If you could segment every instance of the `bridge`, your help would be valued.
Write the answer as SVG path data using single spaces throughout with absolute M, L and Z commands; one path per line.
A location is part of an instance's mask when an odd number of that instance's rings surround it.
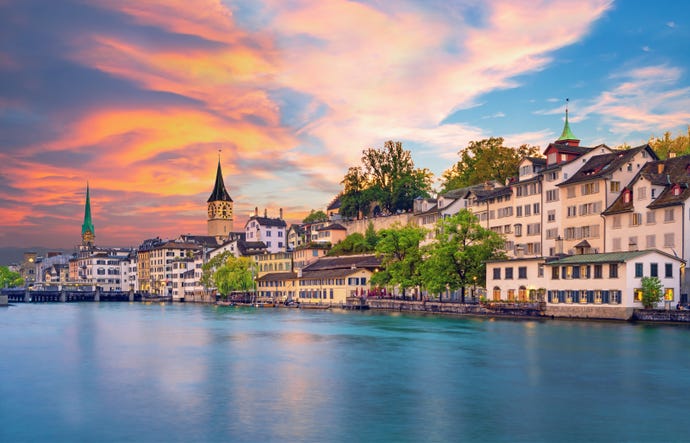
M 115 291 L 85 290 L 62 290 L 54 289 L 32 290 L 20 288 L 18 289 L 4 289 L 0 290 L 0 306 L 9 303 L 58 303 L 81 302 L 137 302 L 146 301 L 152 299 L 144 294 L 136 292 Z M 156 301 L 169 301 L 166 299 L 162 299 L 156 298 Z

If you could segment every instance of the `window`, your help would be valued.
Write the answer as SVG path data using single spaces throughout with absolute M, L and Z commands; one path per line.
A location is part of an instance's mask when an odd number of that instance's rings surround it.
M 638 200 L 642 200 L 646 199 L 646 192 L 647 188 L 645 187 L 639 187 L 637 190 L 637 194 Z
M 653 234 L 646 236 L 646 248 L 655 248 L 656 246 L 656 240 L 655 242 L 656 236 Z
M 269 237 L 271 237 L 272 232 L 269 230 L 266 231 L 266 236 Z
M 664 236 L 664 247 L 671 248 L 675 246 L 675 244 L 674 233 L 665 233 Z
M 618 278 L 618 264 L 609 264 L 609 278 Z
M 664 212 L 664 222 L 668 223 L 674 221 L 674 208 L 666 208 Z
M 635 213 L 631 214 L 631 221 L 630 226 L 638 226 L 642 224 L 642 217 L 641 213 Z
M 648 211 L 646 214 L 646 223 L 649 224 L 654 224 L 655 222 L 655 212 L 653 211 Z
M 666 263 L 665 266 L 665 278 L 672 278 L 673 276 L 673 265 L 670 263 Z
M 650 276 L 653 277 L 658 277 L 658 264 L 656 263 L 651 263 L 650 266 Z
M 521 279 L 526 279 L 527 277 L 527 267 L 518 267 L 518 278 Z
M 643 290 L 640 288 L 635 288 L 634 291 L 634 301 L 641 302 L 643 298 Z
M 618 181 L 611 181 L 610 184 L 610 192 L 620 192 L 620 182 Z
M 514 227 L 514 234 L 517 238 L 518 237 L 522 235 L 522 225 L 520 224 L 515 224 Z
M 538 267 L 538 277 L 543 278 L 544 276 L 544 264 L 539 264 Z
M 615 251 L 620 251 L 621 249 L 621 239 L 620 237 L 616 237 L 612 239 L 612 249 L 615 253 Z
M 575 196 L 575 188 L 576 187 L 572 186 L 568 188 L 567 189 L 567 198 L 574 198 Z
M 552 269 L 552 274 L 551 276 L 552 280 L 558 280 L 559 278 L 559 269 L 557 266 L 553 266 Z
M 500 280 L 501 278 L 501 268 L 497 268 L 499 267 L 493 269 L 493 279 L 496 280 Z
M 553 189 L 555 190 L 550 190 L 546 191 L 546 200 L 547 202 L 558 201 L 558 189 Z
M 575 217 L 577 214 L 577 206 L 568 206 L 567 209 L 567 217 Z
M 536 214 L 540 214 L 540 203 L 534 203 L 533 206 L 533 212 L 536 216 Z
M 497 287 L 497 286 L 493 288 L 493 293 L 492 291 L 493 296 L 493 300 L 496 301 L 500 300 L 501 296 L 501 292 L 500 287 Z
M 555 210 L 549 210 L 547 213 L 547 221 L 550 222 L 554 222 L 556 218 Z
M 522 206 L 517 206 L 516 209 L 516 216 L 518 217 L 522 217 Z
M 593 183 L 587 183 L 582 185 L 581 188 L 581 193 L 584 197 L 584 195 L 588 195 L 595 194 L 599 192 L 599 184 L 600 183 L 597 182 Z
M 641 278 L 643 275 L 643 264 L 641 263 L 635 263 L 635 278 Z
M 511 267 L 506 267 L 505 270 L 505 279 L 513 279 L 513 268 Z
M 600 264 L 596 264 L 598 265 L 594 265 L 594 278 L 597 279 L 601 279 L 602 277 L 602 265 Z
M 665 288 L 664 293 L 664 300 L 667 301 L 673 301 L 674 299 L 674 295 L 673 288 Z
M 621 218 L 619 215 L 615 215 L 613 218 L 613 228 L 621 228 Z
M 558 233 L 558 228 L 554 228 L 550 229 L 547 229 L 546 232 L 546 239 L 554 239 L 557 237 Z
M 531 214 L 531 205 L 528 204 L 524 206 L 524 215 L 526 216 L 530 216 Z

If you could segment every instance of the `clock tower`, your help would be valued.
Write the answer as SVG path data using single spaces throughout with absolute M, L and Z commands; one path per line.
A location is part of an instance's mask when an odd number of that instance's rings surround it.
M 209 236 L 224 237 L 228 237 L 233 229 L 233 201 L 228 193 L 224 184 L 219 156 L 218 164 L 214 188 L 212 193 L 207 201 L 208 212 L 207 227 Z

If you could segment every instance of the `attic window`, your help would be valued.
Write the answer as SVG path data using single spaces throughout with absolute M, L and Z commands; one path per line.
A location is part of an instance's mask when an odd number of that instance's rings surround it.
M 630 203 L 631 199 L 631 191 L 627 189 L 624 192 L 624 202 L 626 203 Z
M 681 190 L 679 185 L 677 183 L 673 188 L 673 195 L 675 196 L 679 196 L 681 194 Z

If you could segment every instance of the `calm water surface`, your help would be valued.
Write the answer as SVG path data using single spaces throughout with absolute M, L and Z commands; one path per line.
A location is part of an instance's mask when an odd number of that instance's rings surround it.
M 520 321 L 278 309 L 215 308 L 211 306 L 110 303 L 16 305 L 0 311 L 0 442 L 113 441 L 349 442 L 508 441 L 690 441 L 690 329 L 680 326 L 558 321 Z

